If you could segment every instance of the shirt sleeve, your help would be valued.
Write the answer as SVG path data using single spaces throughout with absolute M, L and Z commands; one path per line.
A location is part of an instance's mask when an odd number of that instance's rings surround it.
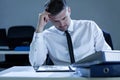
M 43 36 L 43 33 L 37 33 L 35 32 L 33 36 L 33 39 L 30 45 L 29 59 L 32 66 L 39 66 L 43 64 L 44 64 L 45 60 L 46 60 L 46 56 L 48 52 L 47 48 L 45 44 L 45 40 Z
M 92 23 L 91 21 L 91 25 L 93 28 L 94 36 L 95 46 L 94 44 L 96 51 L 98 51 L 111 50 L 111 48 L 107 43 L 105 40 L 104 35 L 103 37 L 103 32 L 102 31 L 94 21 Z

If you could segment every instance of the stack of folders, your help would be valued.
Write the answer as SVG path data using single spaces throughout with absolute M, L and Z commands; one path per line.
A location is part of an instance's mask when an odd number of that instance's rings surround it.
M 90 66 L 90 76 L 93 77 L 120 77 L 120 68 L 119 70 L 120 66 L 120 62 L 106 62 L 108 63 L 104 63 Z
M 84 58 L 84 59 L 79 62 L 80 63 L 82 63 L 83 64 L 84 62 L 84 66 L 89 66 L 90 70 L 90 76 L 93 77 L 120 77 L 120 68 L 119 70 L 120 66 L 120 51 L 118 50 L 115 50 L 111 51 L 103 51 L 97 52 Z
M 80 61 L 70 66 L 54 66 L 56 65 L 52 66 L 41 66 L 35 70 L 37 71 L 35 72 L 72 72 L 76 71 L 76 69 L 74 69 L 73 68 L 73 67 L 78 68 L 80 69 L 77 69 L 79 71 L 80 70 L 82 75 L 84 76 L 85 73 L 85 77 L 87 73 L 87 76 L 92 77 L 120 77 L 120 68 L 119 70 L 120 66 L 120 51 L 118 50 L 113 50 L 111 51 L 103 51 L 97 52 L 86 57 L 81 60 Z M 84 70 L 83 69 L 84 67 Z M 84 74 L 83 73 L 84 71 Z M 71 67 L 72 66 L 72 68 Z
M 116 50 L 111 50 L 113 51 L 100 51 L 92 54 L 84 58 L 77 63 L 83 64 L 81 63 L 91 65 L 95 64 L 99 64 L 105 62 L 120 62 L 120 51 Z

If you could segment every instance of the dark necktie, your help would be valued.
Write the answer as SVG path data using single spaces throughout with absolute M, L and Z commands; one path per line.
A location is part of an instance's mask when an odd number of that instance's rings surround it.
M 69 33 L 67 32 L 69 31 L 65 31 L 67 39 L 68 47 L 70 56 L 71 64 L 74 63 L 75 63 L 74 55 L 72 43 L 71 37 Z

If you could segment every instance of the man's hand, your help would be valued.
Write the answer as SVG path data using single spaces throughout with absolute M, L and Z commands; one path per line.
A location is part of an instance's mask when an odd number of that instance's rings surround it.
M 45 26 L 48 22 L 49 20 L 49 16 L 47 16 L 51 13 L 49 13 L 45 11 L 45 12 L 39 14 L 38 21 L 38 23 L 36 31 L 37 33 L 42 32 Z

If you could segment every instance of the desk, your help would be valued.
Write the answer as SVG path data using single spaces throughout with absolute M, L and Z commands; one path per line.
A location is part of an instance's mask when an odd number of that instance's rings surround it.
M 0 62 L 4 62 L 9 60 L 14 64 L 14 63 L 16 61 L 16 62 L 19 61 L 18 64 L 19 64 L 19 62 L 20 62 L 20 64 L 24 64 L 25 63 L 26 64 L 26 63 L 29 64 L 29 61 L 27 56 L 29 54 L 29 51 L 0 50 Z M 14 56 L 12 57 L 12 61 L 3 55 L 10 55 L 10 56 Z M 22 57 L 22 61 L 20 62 L 20 59 L 19 56 Z M 24 63 L 23 60 L 25 60 Z M 12 65 L 11 63 L 10 65 Z M 9 57 L 9 58 L 11 58 Z M 18 58 L 16 59 L 16 58 Z M 15 56 L 15 57 L 14 57 Z M 17 57 L 16 57 L 17 56 Z M 23 57 L 22 56 L 23 56 Z M 4 66 L 3 67 L 4 67 Z
M 19 54 L 20 55 L 25 54 L 29 54 L 29 51 L 19 51 L 7 50 L 0 50 L 0 62 L 6 61 L 5 60 L 5 56 L 3 55 L 7 54 L 18 55 Z
M 12 67 L 1 72 L 0 73 L 0 80 L 120 80 L 120 77 L 114 78 L 116 77 L 112 78 L 90 78 L 80 77 L 76 76 L 78 77 L 74 76 L 74 73 L 76 72 L 35 72 L 33 68 L 30 66 L 16 66 Z
M 4 54 L 0 54 L 0 62 L 4 62 L 5 60 L 5 55 Z M 3 50 L 8 50 L 10 48 L 7 46 L 0 46 L 0 51 Z
M 0 54 L 17 54 L 15 55 L 20 54 L 29 54 L 29 51 L 20 51 L 8 50 L 4 51 L 6 50 L 0 50 Z

